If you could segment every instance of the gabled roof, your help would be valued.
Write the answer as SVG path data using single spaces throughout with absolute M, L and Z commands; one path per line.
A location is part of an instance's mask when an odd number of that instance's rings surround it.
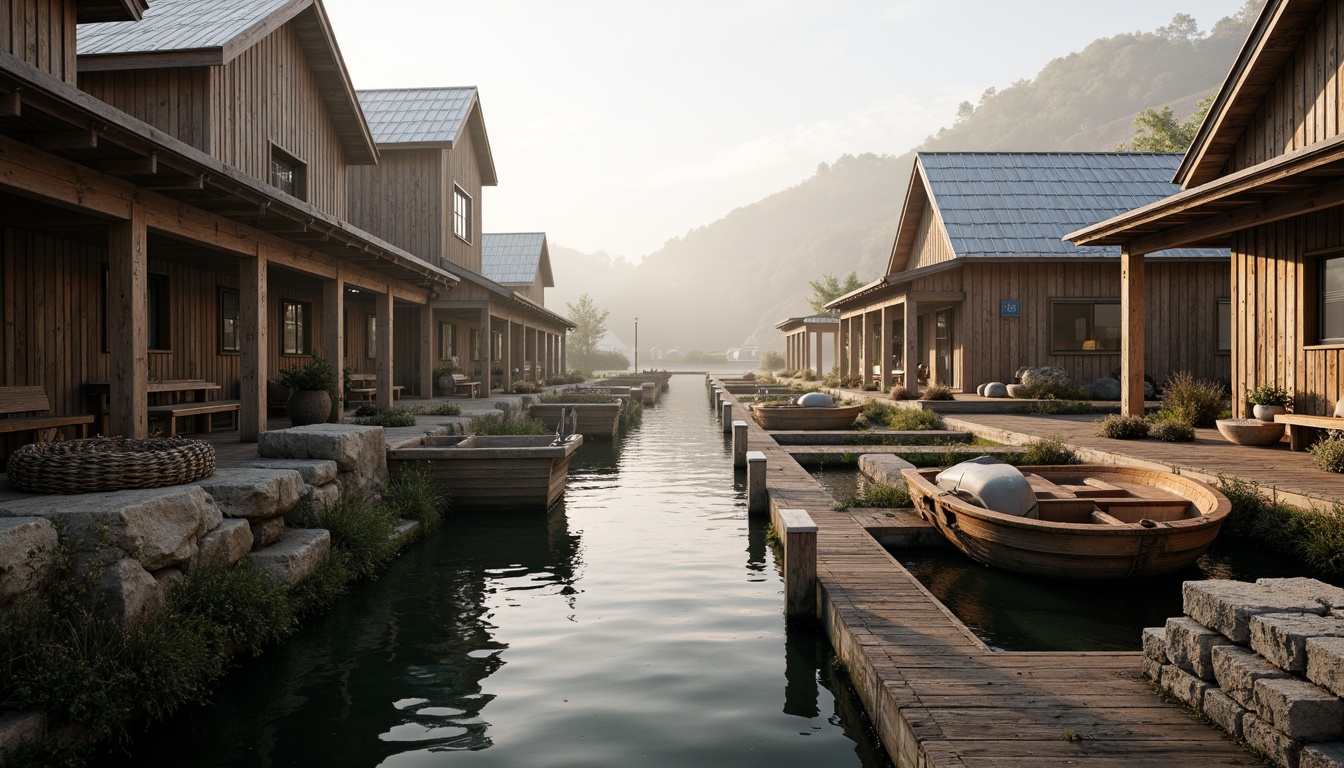
M 942 224 L 956 258 L 1119 257 L 1118 246 L 1079 247 L 1061 240 L 1065 233 L 1166 197 L 1180 189 L 1169 180 L 1181 159 L 1178 154 L 1114 153 L 919 153 L 888 270 L 893 274 L 908 268 L 921 217 L 928 205 Z M 1181 258 L 1227 258 L 1226 250 L 1190 249 L 1163 254 Z
M 350 164 L 372 164 L 377 162 L 377 150 L 362 113 L 347 70 L 324 9 L 320 0 L 152 0 L 141 21 L 82 24 L 78 27 L 78 70 L 95 71 L 211 66 L 223 66 L 285 24 L 292 22 Z
M 76 15 L 77 23 L 109 22 L 118 21 L 136 21 L 140 20 L 147 6 L 146 0 L 76 0 Z
M 1249 35 L 1175 175 L 1176 182 L 1187 188 L 1207 183 L 1221 174 L 1246 129 L 1254 119 L 1264 99 L 1277 80 L 1285 64 L 1294 54 L 1304 32 L 1317 16 L 1324 0 L 1268 0 Z
M 554 287 L 545 233 L 522 233 L 494 234 L 484 233 L 482 237 L 482 275 L 493 281 L 507 285 L 532 285 L 536 280 L 540 269 L 543 287 Z
M 488 186 L 497 185 L 498 181 L 480 104 L 478 89 L 473 86 L 406 89 L 384 89 L 359 91 L 358 96 L 377 144 L 386 149 L 454 148 L 465 129 L 472 137 L 482 175 L 482 183 Z
M 779 330 L 784 331 L 792 330 L 811 325 L 834 325 L 839 323 L 840 319 L 838 315 L 830 314 L 813 314 L 815 315 L 792 317 L 777 323 L 775 327 Z

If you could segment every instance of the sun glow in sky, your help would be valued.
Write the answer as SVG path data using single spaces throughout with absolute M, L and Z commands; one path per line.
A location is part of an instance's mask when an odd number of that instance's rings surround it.
M 977 101 L 987 87 L 1003 88 L 1099 37 L 1158 28 L 1179 11 L 1192 14 L 1203 31 L 1240 8 L 1243 0 L 1127 0 L 1110 4 L 1079 0 L 836 0 L 820 3 L 797 0 L 567 0 L 486 0 L 470 3 L 439 0 L 325 0 L 356 88 L 478 85 L 500 184 L 486 191 L 482 209 L 486 231 L 547 231 L 550 241 L 585 251 L 602 250 L 636 260 L 670 239 L 808 178 L 819 163 L 847 153 L 901 154 L 953 120 L 960 101 Z

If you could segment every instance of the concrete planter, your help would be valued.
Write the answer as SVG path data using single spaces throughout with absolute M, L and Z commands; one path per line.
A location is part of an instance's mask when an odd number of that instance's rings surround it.
M 329 392 L 318 390 L 300 390 L 292 393 L 287 404 L 287 411 L 293 426 L 304 426 L 326 422 L 331 413 L 332 403 Z
M 1274 416 L 1288 413 L 1286 407 L 1278 405 L 1265 405 L 1255 404 L 1252 409 L 1254 417 L 1264 422 L 1274 422 Z
M 1219 431 L 1228 441 L 1238 445 L 1259 446 L 1266 446 L 1279 442 L 1283 437 L 1285 430 L 1285 425 L 1280 423 L 1267 422 L 1257 419 L 1223 419 L 1215 421 Z

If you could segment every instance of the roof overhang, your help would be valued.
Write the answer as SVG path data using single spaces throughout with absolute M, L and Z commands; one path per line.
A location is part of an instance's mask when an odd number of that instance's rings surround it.
M 477 161 L 481 174 L 481 182 L 483 186 L 498 186 L 498 181 L 496 169 L 486 129 L 479 97 L 477 89 L 473 95 L 467 118 L 464 122 L 464 127 L 471 135 Z M 377 146 L 383 151 L 430 149 L 438 149 L 453 150 L 459 142 L 453 141 L 384 142 Z
M 445 262 L 443 268 L 463 281 L 480 287 L 489 293 L 492 301 L 500 301 L 553 324 L 572 329 L 576 327 L 573 322 L 518 293 L 509 286 L 495 282 L 467 268 L 452 262 Z
M 77 23 L 87 23 L 133 21 L 139 21 L 148 6 L 146 0 L 77 0 L 76 7 L 76 17 Z
M 1119 245 L 1141 255 L 1172 248 L 1205 247 L 1230 247 L 1233 233 L 1255 226 L 1267 224 L 1344 204 L 1344 134 L 1190 189 L 1069 234 L 1063 238 L 1077 245 Z
M 898 229 L 894 239 L 887 270 L 889 274 L 901 272 L 909 263 L 912 249 L 918 235 L 920 222 L 926 208 L 932 209 L 935 217 L 939 218 L 932 192 L 927 183 L 920 159 L 916 154 L 907 191 L 898 222 Z

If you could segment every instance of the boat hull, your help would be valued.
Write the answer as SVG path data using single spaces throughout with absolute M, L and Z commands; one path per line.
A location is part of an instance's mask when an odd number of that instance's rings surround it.
M 535 404 L 530 407 L 530 415 L 546 424 L 551 430 L 559 429 L 562 411 L 573 408 L 578 414 L 577 427 L 574 431 L 591 440 L 613 440 L 618 436 L 620 417 L 624 406 L 620 400 L 610 403 L 549 403 Z
M 1024 474 L 1032 475 L 1042 519 L 1019 518 L 980 508 L 938 488 L 934 481 L 939 469 L 904 469 L 914 506 L 924 519 L 936 527 L 946 540 L 970 558 L 987 565 L 1042 577 L 1081 580 L 1141 579 L 1174 572 L 1193 564 L 1214 541 L 1231 507 L 1226 497 L 1202 482 L 1168 473 L 1120 467 L 1072 466 L 1064 467 L 1022 467 Z M 1127 496 L 1101 490 L 1098 486 L 1123 489 Z
M 762 428 L 769 430 L 827 430 L 844 429 L 852 426 L 862 410 L 862 406 L 815 407 L 791 405 L 752 405 L 751 410 L 753 417 Z
M 583 435 L 575 435 L 562 445 L 552 445 L 554 438 L 549 436 L 426 436 L 399 444 L 388 451 L 388 468 L 392 475 L 417 468 L 428 471 L 432 479 L 448 487 L 455 510 L 546 511 L 560 499 L 566 489 L 568 468 L 573 454 L 583 442 Z

